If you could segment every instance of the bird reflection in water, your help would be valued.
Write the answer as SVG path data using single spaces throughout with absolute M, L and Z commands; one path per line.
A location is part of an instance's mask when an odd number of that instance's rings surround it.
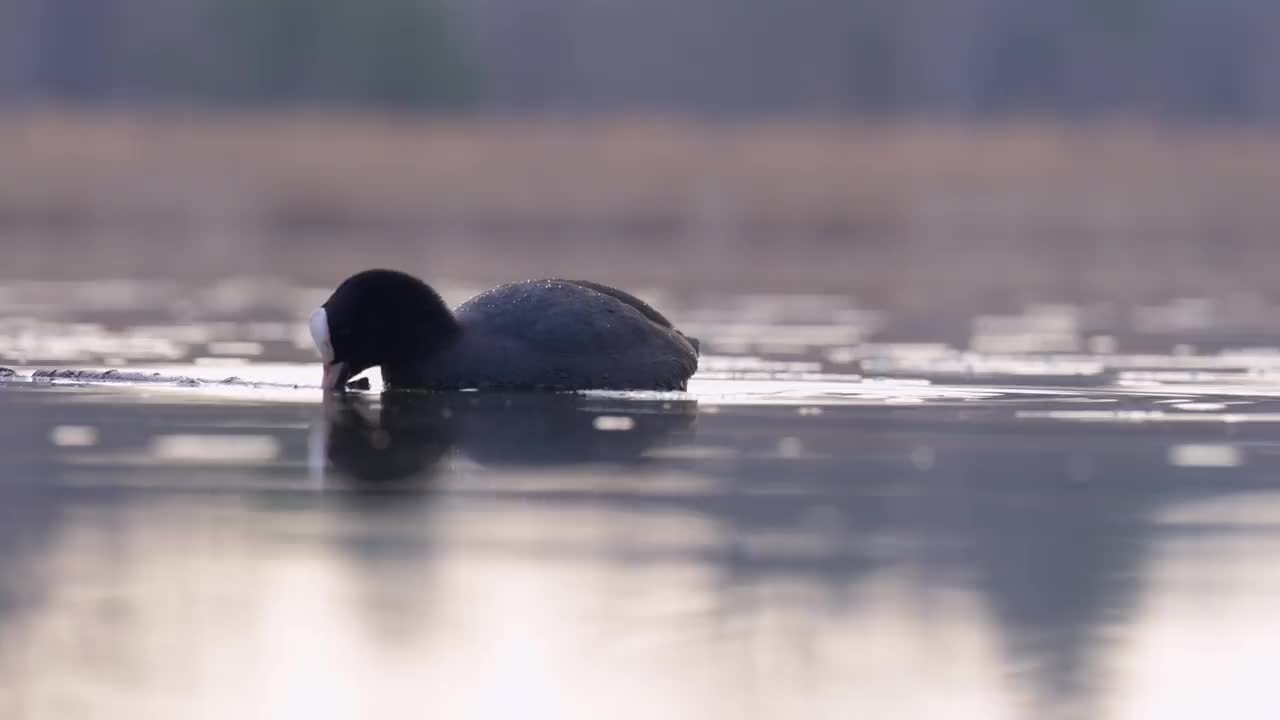
M 337 477 L 322 472 L 325 481 L 350 490 L 392 491 L 424 488 L 452 453 L 482 465 L 514 467 L 610 463 L 633 464 L 644 461 L 647 451 L 691 435 L 697 415 L 696 400 L 642 399 L 557 393 L 388 392 L 381 395 L 326 395 L 322 439 L 323 457 L 313 454 L 313 471 L 322 470 L 326 458 Z

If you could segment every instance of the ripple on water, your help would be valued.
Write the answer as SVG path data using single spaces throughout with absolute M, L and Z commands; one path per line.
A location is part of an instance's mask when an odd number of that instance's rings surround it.
M 904 338 L 893 313 L 865 307 L 843 295 L 749 295 L 709 297 L 685 304 L 664 297 L 664 307 L 708 349 L 690 388 L 690 395 L 713 405 L 788 404 L 813 408 L 842 404 L 902 406 L 1037 400 L 1067 405 L 1084 401 L 1148 403 L 1143 422 L 1233 421 L 1239 417 L 1261 422 L 1269 408 L 1223 404 L 1275 397 L 1280 386 L 1280 349 L 1256 341 L 1279 331 L 1273 307 L 1255 299 L 1226 302 L 1189 298 L 1134 308 L 1040 304 L 1001 314 L 978 314 L 968 319 L 968 345 L 941 342 L 915 324 Z M 204 288 L 125 281 L 77 283 L 0 283 L 8 315 L 0 319 L 0 360 L 19 367 L 20 373 L 0 372 L 10 382 L 33 379 L 50 383 L 106 383 L 174 386 L 211 392 L 315 388 L 318 371 L 304 320 L 326 291 L 267 279 L 235 278 Z M 1127 423 L 1137 416 L 1066 408 L 1052 419 L 1103 419 Z M 462 288 L 444 288 L 446 297 L 463 298 Z M 1178 402 L 1162 410 L 1155 403 Z

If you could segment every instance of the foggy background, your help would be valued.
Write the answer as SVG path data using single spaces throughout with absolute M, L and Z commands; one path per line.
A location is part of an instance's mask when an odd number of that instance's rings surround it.
M 856 290 L 886 301 L 938 302 L 981 295 L 1086 296 L 1266 287 L 1280 213 L 1271 200 L 1280 148 L 1272 134 L 1280 116 L 1280 6 L 1255 0 L 795 0 L 366 0 L 0 0 L 0 236 L 9 250 L 5 273 L 41 276 L 267 273 L 323 280 L 369 264 L 397 264 L 433 276 L 495 281 L 542 274 L 592 274 L 620 283 L 691 287 Z
M 803 114 L 875 117 L 934 114 L 952 118 L 989 118 L 1025 112 L 1079 119 L 1134 112 L 1162 119 L 1220 119 L 1269 124 L 1280 118 L 1280 6 L 1256 0 L 821 0 L 643 0 L 151 0 L 6 0 L 0 5 L 6 36 L 0 98 L 15 105 L 59 100 L 85 107 L 196 105 L 201 107 L 334 106 L 502 112 L 680 111 L 734 119 Z

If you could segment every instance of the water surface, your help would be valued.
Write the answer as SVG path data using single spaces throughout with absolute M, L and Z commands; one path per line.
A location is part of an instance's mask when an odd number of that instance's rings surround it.
M 1280 441 L 1280 313 L 1259 297 L 1173 299 L 1148 306 L 1044 305 L 914 316 L 863 307 L 851 297 L 777 295 L 655 298 L 708 352 L 689 392 L 563 395 L 378 393 L 323 399 L 303 320 L 324 291 L 244 279 L 195 290 L 150 283 L 0 285 L 0 363 L 18 370 L 0 390 L 0 716 L 17 718 L 328 717 L 1079 718 L 1272 717 L 1272 671 L 1280 657 Z M 43 368 L 115 369 L 115 374 L 73 378 L 31 377 Z

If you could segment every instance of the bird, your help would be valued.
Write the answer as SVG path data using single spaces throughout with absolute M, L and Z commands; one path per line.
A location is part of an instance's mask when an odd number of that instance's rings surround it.
M 322 386 L 326 391 L 344 391 L 352 378 L 370 368 L 379 366 L 387 389 L 464 390 L 687 390 L 688 379 L 697 371 L 700 342 L 679 332 L 663 314 L 627 292 L 594 282 L 549 279 L 514 282 L 489 290 L 450 310 L 439 294 L 421 279 L 398 270 L 374 269 L 357 273 L 341 283 L 310 319 L 308 329 L 324 363 Z

